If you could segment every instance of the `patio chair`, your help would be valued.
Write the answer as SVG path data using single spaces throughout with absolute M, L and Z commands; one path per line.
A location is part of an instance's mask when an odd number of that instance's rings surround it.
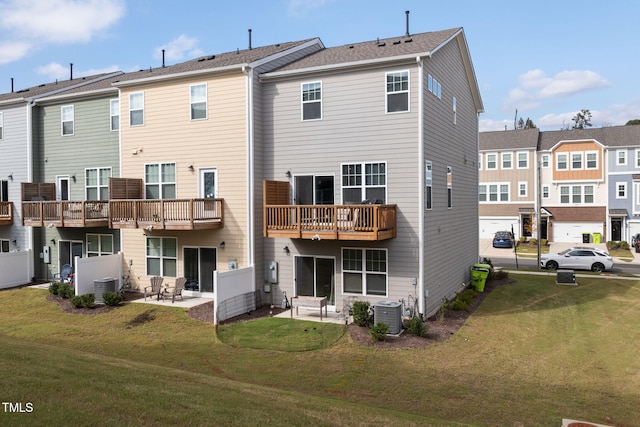
M 150 279 L 151 286 L 144 287 L 144 296 L 145 302 L 148 294 L 151 297 L 156 296 L 156 299 L 159 300 L 162 290 L 161 288 L 163 280 L 163 277 L 155 276 Z
M 160 295 L 163 300 L 171 297 L 172 303 L 174 303 L 176 296 L 179 296 L 182 301 L 184 301 L 183 299 L 182 292 L 187 281 L 186 277 L 180 277 L 176 279 L 174 287 L 167 287 Z
M 53 275 L 53 278 L 55 281 L 64 282 L 68 280 L 72 279 L 72 269 L 71 265 L 67 264 L 64 264 L 61 269 L 62 270 L 58 273 Z

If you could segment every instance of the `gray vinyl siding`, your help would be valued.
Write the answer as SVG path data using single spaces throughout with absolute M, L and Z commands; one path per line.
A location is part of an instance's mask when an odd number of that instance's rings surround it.
M 14 212 L 14 221 L 12 226 L 0 226 L 0 239 L 16 240 L 16 245 L 10 244 L 10 250 L 24 250 L 32 247 L 29 237 L 27 228 L 21 226 L 21 182 L 29 182 L 28 133 L 28 106 L 24 103 L 13 105 L 0 108 L 3 115 L 3 138 L 0 142 L 0 180 L 8 181 L 8 200 L 13 202 Z M 9 175 L 13 175 L 13 180 L 9 179 Z
M 478 203 L 477 195 L 478 181 L 478 120 L 469 85 L 464 70 L 458 45 L 454 40 L 435 53 L 432 58 L 425 61 L 424 89 L 425 111 L 424 117 L 425 131 L 424 139 L 425 159 L 433 161 L 433 208 L 426 211 L 424 232 L 425 242 L 425 263 L 424 267 L 425 287 L 428 291 L 426 302 L 426 313 L 430 315 L 437 311 L 444 298 L 450 299 L 470 278 L 470 268 L 478 259 Z M 442 95 L 441 100 L 428 91 L 427 78 L 429 73 L 442 84 Z M 452 209 L 447 209 L 447 166 L 452 166 L 453 198 Z M 453 124 L 452 97 L 457 99 L 457 124 Z
M 115 93 L 90 99 L 66 99 L 59 102 L 45 104 L 34 108 L 34 182 L 56 182 L 56 176 L 66 175 L 70 177 L 75 175 L 77 181 L 70 180 L 69 200 L 85 200 L 85 168 L 111 168 L 111 177 L 120 177 L 119 163 L 119 132 L 110 130 L 110 100 L 118 97 Z M 114 254 L 120 250 L 120 234 L 118 230 L 94 228 L 48 228 L 44 227 L 34 234 L 34 247 L 50 246 L 52 263 L 45 267 L 39 258 L 39 250 L 35 251 L 35 277 L 46 278 L 59 271 L 58 258 L 58 244 L 60 240 L 83 241 L 83 257 L 87 252 L 86 234 L 112 234 L 114 241 Z M 61 136 L 61 105 L 74 105 L 74 134 L 70 136 Z M 52 238 L 56 243 L 51 242 Z
M 286 181 L 286 172 L 291 171 L 292 175 L 313 174 L 333 175 L 335 204 L 342 204 L 341 183 L 341 167 L 342 163 L 387 162 L 387 204 L 397 204 L 397 219 L 398 234 L 396 238 L 378 242 L 313 241 L 281 239 L 265 239 L 265 260 L 273 259 L 280 262 L 280 285 L 278 291 L 286 291 L 289 296 L 294 295 L 294 256 L 299 255 L 335 258 L 336 309 L 342 309 L 342 300 L 353 296 L 342 292 L 341 248 L 388 248 L 388 293 L 385 297 L 357 296 L 356 299 L 366 299 L 373 303 L 379 300 L 398 300 L 416 296 L 413 278 L 418 276 L 417 241 L 418 195 L 418 71 L 414 63 L 335 74 L 308 76 L 264 84 L 264 141 L 265 147 L 264 160 L 265 178 Z M 410 112 L 386 114 L 385 72 L 410 70 Z M 322 80 L 322 121 L 301 121 L 301 83 Z M 287 245 L 292 252 L 288 257 L 282 250 Z M 275 293 L 274 300 L 279 302 L 281 293 Z

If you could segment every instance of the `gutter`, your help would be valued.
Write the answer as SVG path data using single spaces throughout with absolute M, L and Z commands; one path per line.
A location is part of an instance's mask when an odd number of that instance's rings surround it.
M 153 82 L 201 75 L 206 74 L 210 74 L 220 72 L 243 71 L 250 65 L 245 63 L 246 64 L 237 64 L 216 68 L 208 68 L 200 70 L 188 71 L 177 73 L 164 73 L 160 75 L 145 77 L 124 81 L 120 81 L 112 83 L 113 86 L 118 87 L 123 87 Z M 142 70 L 141 72 L 153 73 L 153 71 Z
M 248 265 L 254 267 L 255 257 L 254 258 L 255 246 L 254 241 L 255 237 L 254 232 L 254 224 L 255 220 L 254 215 L 254 182 L 255 168 L 254 159 L 255 155 L 254 150 L 253 106 L 253 94 L 254 70 L 248 66 L 242 66 L 241 70 L 247 78 L 246 97 L 246 137 L 247 145 L 246 149 L 247 165 L 247 185 L 246 189 L 247 195 L 247 233 L 248 237 L 247 242 L 247 257 Z M 256 275 L 255 268 L 253 268 L 253 278 L 254 290 L 256 290 Z
M 419 311 L 421 316 L 425 314 L 426 298 L 425 291 L 424 274 L 425 216 L 425 211 L 424 207 L 425 201 L 425 193 L 424 189 L 425 179 L 424 125 L 423 117 L 424 113 L 423 91 L 424 63 L 422 57 L 418 55 L 414 58 L 418 66 L 418 91 L 419 95 L 418 128 L 418 172 L 419 206 L 419 221 L 418 244 L 418 276 L 417 278 L 419 302 Z

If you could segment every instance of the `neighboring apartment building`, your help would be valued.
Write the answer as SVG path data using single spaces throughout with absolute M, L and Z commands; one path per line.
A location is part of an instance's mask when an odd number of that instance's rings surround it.
M 213 296 L 213 271 L 224 271 L 247 267 L 262 269 L 262 231 L 257 227 L 254 200 L 261 197 L 256 191 L 261 185 L 262 154 L 260 144 L 262 122 L 271 117 L 263 117 L 259 74 L 303 57 L 323 47 L 318 38 L 206 56 L 170 66 L 125 74 L 115 85 L 120 91 L 121 143 L 122 178 L 112 180 L 110 205 L 111 227 L 121 230 L 123 254 L 132 265 L 134 287 L 147 287 L 152 276 L 161 276 L 171 283 L 177 276 L 188 278 L 187 289 L 197 295 Z
M 33 228 L 34 257 L 36 277 L 49 278 L 60 272 L 65 264 L 75 266 L 75 257 L 90 257 L 117 253 L 120 249 L 119 234 L 109 228 L 108 203 L 108 183 L 110 177 L 119 175 L 119 118 L 112 115 L 118 102 L 118 90 L 112 86 L 113 81 L 121 76 L 123 72 L 115 72 L 96 78 L 93 82 L 37 99 L 33 109 L 33 176 L 31 182 L 22 183 L 22 224 Z M 47 248 L 49 256 L 40 258 L 41 248 Z
M 513 231 L 516 237 L 524 236 L 528 237 L 537 236 L 537 221 L 535 221 L 537 186 L 536 156 L 539 133 L 538 128 L 523 130 L 487 132 L 480 133 L 478 203 L 479 201 L 479 234 L 481 238 L 492 238 L 497 231 Z M 546 236 L 543 227 L 542 237 Z
M 35 157 L 34 139 L 37 127 L 34 118 L 36 107 L 35 102 L 40 98 L 85 85 L 103 77 L 103 76 L 87 77 L 53 82 L 15 91 L 11 87 L 11 92 L 0 94 L 0 154 L 0 212 L 0 253 L 5 252 L 32 249 L 37 257 L 42 253 L 42 247 L 33 247 L 32 236 L 32 228 L 23 226 L 21 187 L 22 183 L 32 182 L 37 164 Z
M 279 270 L 278 287 L 272 287 L 273 301 L 280 301 L 283 291 L 289 296 L 327 297 L 329 306 L 340 312 L 355 300 L 366 300 L 373 304 L 385 300 L 403 301 L 423 315 L 434 314 L 444 301 L 469 282 L 470 268 L 477 260 L 477 245 L 466 244 L 478 238 L 477 170 L 478 136 L 478 116 L 483 108 L 463 29 L 453 29 L 327 48 L 262 76 L 263 88 L 264 131 L 263 136 L 265 262 Z

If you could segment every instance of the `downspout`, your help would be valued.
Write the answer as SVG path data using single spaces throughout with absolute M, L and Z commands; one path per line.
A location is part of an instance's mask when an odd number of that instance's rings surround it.
M 420 196 L 418 197 L 419 205 L 419 221 L 418 244 L 418 275 L 417 282 L 419 287 L 418 291 L 419 301 L 419 311 L 421 315 L 426 315 L 425 305 L 427 296 L 425 293 L 424 273 L 425 215 L 424 203 L 425 193 L 424 187 L 425 179 L 424 126 L 424 109 L 423 94 L 424 64 L 421 57 L 417 55 L 416 60 L 418 67 L 418 93 L 419 95 L 418 110 L 418 175 L 419 179 L 418 186 Z
M 248 265 L 253 267 L 253 278 L 254 290 L 256 290 L 256 283 L 255 260 L 254 253 L 255 249 L 254 240 L 254 224 L 255 220 L 254 215 L 254 165 L 254 148 L 253 95 L 254 69 L 247 66 L 243 66 L 242 71 L 247 78 L 246 95 L 246 137 L 247 145 L 246 149 L 247 163 L 247 186 L 246 190 L 247 194 L 247 233 L 248 237 L 247 242 L 247 257 Z
M 27 182 L 33 182 L 33 135 L 32 131 L 33 125 L 33 113 L 34 101 L 30 99 L 27 103 L 27 107 L 26 111 L 27 115 L 27 169 Z M 33 227 L 27 227 L 27 234 L 26 238 L 27 248 L 32 250 L 32 255 L 30 259 L 31 278 L 35 276 L 35 251 Z M 25 214 L 21 210 L 21 215 Z

